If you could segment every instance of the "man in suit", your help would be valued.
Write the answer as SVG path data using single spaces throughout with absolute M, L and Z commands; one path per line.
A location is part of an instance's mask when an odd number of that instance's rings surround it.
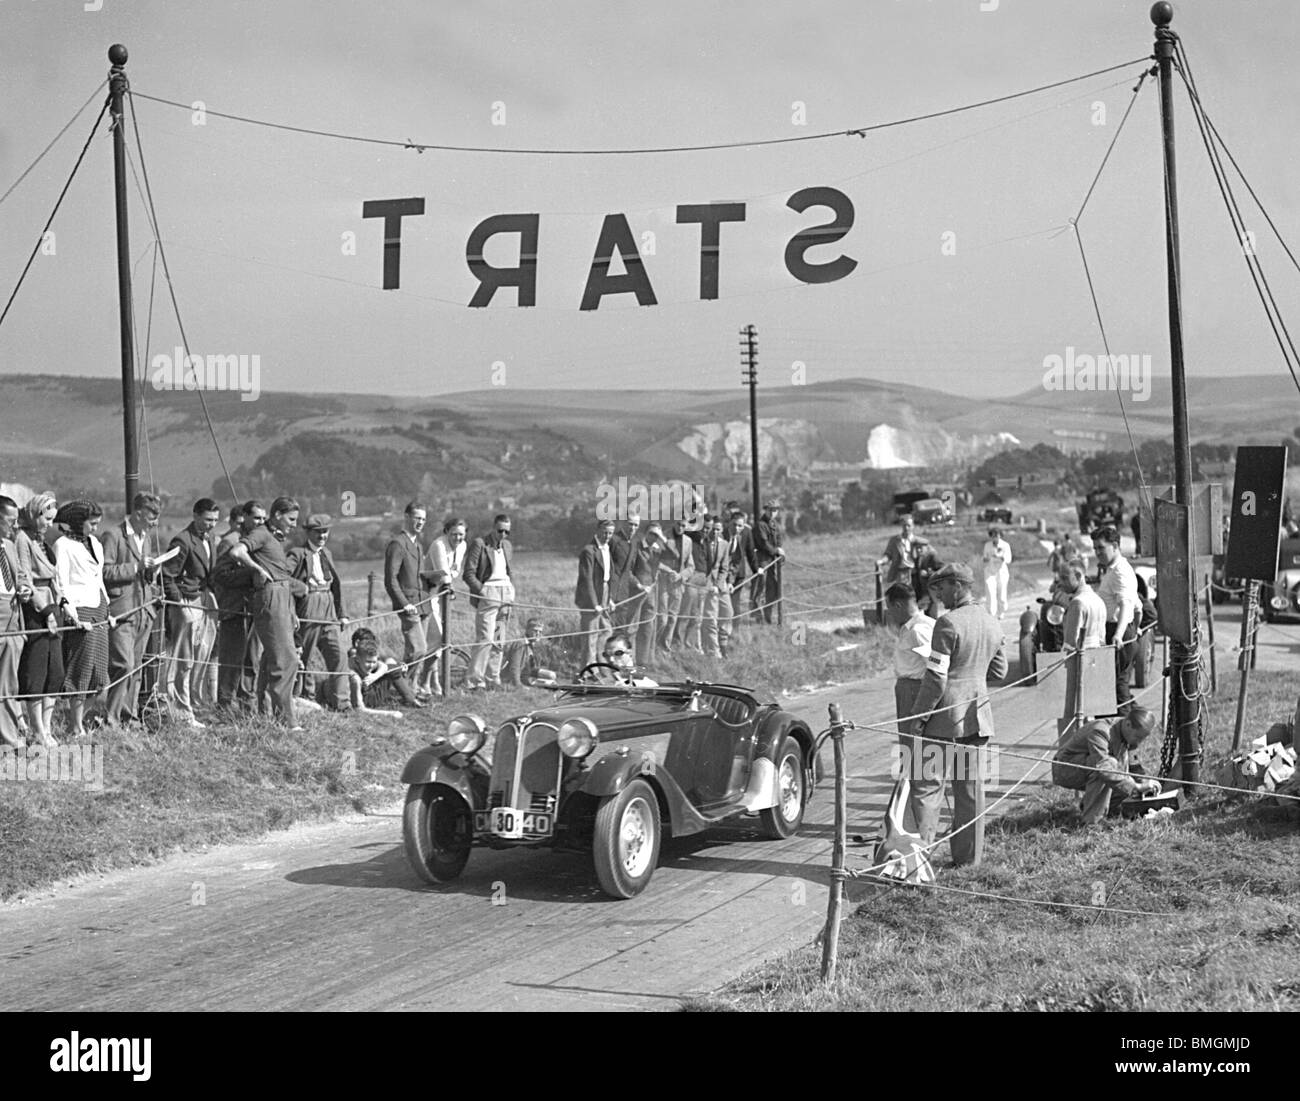
M 697 653 L 703 653 L 702 632 L 703 618 L 708 608 L 711 582 L 709 578 L 712 535 L 712 521 L 707 515 L 701 518 L 701 527 L 691 540 L 691 568 L 686 580 L 674 637 L 675 642 Z
M 687 582 L 693 570 L 693 541 L 685 520 L 680 518 L 673 522 L 670 536 L 665 539 L 657 564 L 658 582 L 658 647 L 666 652 L 671 652 L 674 644 L 674 634 L 680 615 L 690 615 L 690 606 L 683 608 L 683 603 L 687 598 Z
M 702 614 L 702 640 L 705 653 L 714 658 L 725 657 L 731 632 L 732 605 L 730 587 L 731 565 L 731 551 L 729 543 L 724 537 L 724 526 L 721 517 L 711 520 L 703 545 L 704 559 L 704 592 Z
M 755 557 L 758 569 L 764 571 L 755 576 L 751 585 L 751 611 L 754 618 L 758 622 L 760 607 L 763 621 L 770 624 L 781 592 L 781 570 L 784 557 L 782 521 L 779 501 L 769 501 L 764 506 L 763 514 L 754 526 Z
M 252 500 L 231 509 L 229 529 L 216 544 L 216 560 L 208 580 L 217 604 L 217 708 L 223 711 L 239 706 L 256 708 L 255 688 L 257 667 L 260 663 L 260 646 L 252 629 L 253 569 L 232 559 L 229 552 L 240 539 L 265 524 L 268 514 L 261 501 Z
M 139 697 L 147 694 L 154 681 L 154 674 L 142 679 L 148 645 L 156 618 L 158 596 L 155 529 L 162 509 L 159 497 L 149 493 L 138 493 L 133 500 L 131 515 L 105 533 L 102 541 L 105 557 L 103 576 L 109 600 L 109 616 L 117 620 L 109 635 L 109 687 L 107 695 L 106 718 L 109 725 L 119 725 L 124 719 L 139 718 Z
M 420 577 L 423 555 L 420 537 L 427 519 L 427 508 L 419 501 L 411 501 L 405 506 L 402 530 L 386 546 L 384 576 L 385 589 L 399 618 L 403 641 L 403 662 L 413 663 L 424 653 L 425 633 L 424 620 L 428 617 L 430 601 L 422 588 Z
M 33 588 L 30 575 L 19 561 L 14 540 L 17 531 L 18 509 L 16 502 L 8 496 L 0 496 L 0 740 L 7 746 L 18 748 L 26 745 L 26 725 L 19 700 L 18 667 L 25 639 L 21 632 L 24 628 L 21 605 L 32 600 Z
M 167 692 L 187 722 L 198 729 L 204 725 L 194 715 L 193 704 L 196 696 L 201 703 L 213 704 L 216 700 L 217 666 L 209 664 L 216 635 L 216 603 L 210 587 L 210 576 L 216 557 L 214 530 L 220 518 L 220 509 L 211 498 L 202 498 L 194 503 L 191 523 L 172 538 L 168 549 L 178 553 L 162 567 L 162 579 L 171 641 L 168 656 Z
M 584 666 L 600 660 L 604 640 L 611 626 L 612 604 L 610 580 L 613 570 L 610 542 L 614 534 L 615 524 L 613 520 L 602 520 L 597 523 L 592 542 L 583 547 L 579 554 L 575 602 L 580 611 L 580 631 L 586 633 Z
M 507 514 L 499 514 L 494 517 L 492 533 L 476 538 L 466 554 L 463 577 L 471 593 L 470 603 L 475 612 L 475 640 L 467 682 L 469 688 L 500 688 L 504 632 L 515 597 L 512 575 L 511 519 Z
M 950 847 L 956 865 L 977 863 L 980 857 L 973 825 L 979 792 L 978 753 L 994 734 L 993 716 L 987 689 L 988 678 L 1002 678 L 1008 671 L 1001 630 L 996 620 L 972 598 L 973 574 L 965 565 L 949 563 L 935 574 L 942 603 L 950 609 L 935 622 L 925 674 L 913 705 L 914 712 L 921 716 L 914 720 L 911 733 L 923 740 L 913 774 L 912 807 L 921 837 L 927 846 L 935 840 L 947 777 L 953 772 L 954 810 Z
M 732 510 L 730 517 L 730 530 L 726 533 L 729 541 L 731 562 L 733 617 L 737 619 L 741 616 L 745 593 L 758 567 L 753 532 L 749 525 L 749 515 L 739 508 Z
M 634 514 L 627 518 L 625 532 L 616 532 L 609 544 L 613 573 L 611 596 L 614 603 L 613 625 L 636 637 L 636 651 L 642 662 L 649 659 L 653 646 L 653 586 L 655 578 L 651 560 L 650 548 L 641 529 L 641 518 Z
M 432 541 L 426 556 L 426 568 L 421 574 L 421 580 L 429 594 L 431 602 L 426 641 L 426 652 L 430 654 L 418 676 L 412 678 L 415 688 L 439 696 L 443 690 L 438 677 L 439 659 L 433 655 L 447 642 L 442 613 L 443 595 L 452 596 L 453 583 L 461 578 L 468 548 L 466 540 L 467 528 L 466 522 L 458 517 L 450 517 L 444 522 L 442 534 Z
M 287 554 L 295 577 L 306 586 L 306 595 L 298 598 L 296 608 L 300 623 L 299 637 L 303 688 L 300 694 L 313 701 L 318 696 L 314 677 L 306 671 L 313 652 L 319 651 L 327 673 L 324 690 L 320 695 L 325 705 L 335 710 L 346 709 L 349 705 L 348 673 L 341 631 L 348 623 L 343 606 L 341 579 L 327 546 L 332 521 L 329 515 L 317 513 L 309 516 L 305 525 L 306 545 L 292 548 Z

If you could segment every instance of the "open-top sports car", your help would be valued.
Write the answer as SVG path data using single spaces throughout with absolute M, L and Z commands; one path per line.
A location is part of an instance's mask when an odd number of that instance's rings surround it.
M 600 888 L 615 898 L 630 898 L 645 889 L 657 864 L 662 838 L 693 834 L 735 816 L 753 815 L 770 838 L 787 838 L 799 830 L 814 781 L 816 742 L 806 723 L 771 703 L 761 704 L 750 690 L 730 685 L 685 683 L 650 686 L 579 684 L 556 686 L 558 695 L 549 705 L 503 723 L 497 732 L 490 762 L 484 758 L 487 728 L 477 715 L 458 716 L 449 723 L 447 733 L 413 755 L 401 777 L 409 786 L 404 815 L 404 844 L 411 866 L 426 882 L 443 883 L 462 874 L 474 842 L 493 847 L 549 847 L 592 852 Z

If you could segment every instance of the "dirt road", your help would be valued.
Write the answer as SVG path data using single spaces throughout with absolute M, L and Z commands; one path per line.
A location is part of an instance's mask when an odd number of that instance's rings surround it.
M 0 907 L 3 941 L 0 1010 L 372 1010 L 389 1009 L 546 1010 L 674 1009 L 683 998 L 718 986 L 750 967 L 815 938 L 824 918 L 831 841 L 832 781 L 819 786 L 801 835 L 783 842 L 768 842 L 742 826 L 720 828 L 666 847 L 650 888 L 637 899 L 613 902 L 596 889 L 588 860 L 542 852 L 476 850 L 462 879 L 439 888 L 424 888 L 407 868 L 402 852 L 397 807 L 391 813 L 277 834 L 261 842 L 174 857 L 157 866 L 108 875 Z M 1049 755 L 1063 687 L 1057 677 L 1036 688 L 1010 688 L 994 698 L 999 743 Z M 889 789 L 891 736 L 858 730 L 848 736 L 850 833 L 874 833 Z M 881 680 L 807 695 L 786 704 L 821 730 L 832 700 L 857 722 L 893 719 L 892 682 Z M 1016 800 L 1043 784 L 1047 769 L 1004 758 L 990 804 L 1032 766 L 1035 778 L 1015 791 Z M 866 865 L 869 849 L 849 844 L 856 864 Z

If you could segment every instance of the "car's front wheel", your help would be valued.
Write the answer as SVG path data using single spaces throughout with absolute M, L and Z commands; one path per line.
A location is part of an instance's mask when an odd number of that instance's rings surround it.
M 428 883 L 439 884 L 455 879 L 461 874 L 469 858 L 473 835 L 471 810 L 461 795 L 453 788 L 444 783 L 412 784 L 408 791 L 403 818 L 404 847 L 408 860 L 416 874 Z
M 795 835 L 802 824 L 807 798 L 803 765 L 803 751 L 797 739 L 787 733 L 782 739 L 776 759 L 777 804 L 773 807 L 761 810 L 759 816 L 763 834 L 772 839 L 783 839 Z
M 654 790 L 643 780 L 633 780 L 620 793 L 602 798 L 596 814 L 593 848 L 596 875 L 601 889 L 613 897 L 623 899 L 634 897 L 647 886 L 657 864 L 661 838 L 659 807 Z

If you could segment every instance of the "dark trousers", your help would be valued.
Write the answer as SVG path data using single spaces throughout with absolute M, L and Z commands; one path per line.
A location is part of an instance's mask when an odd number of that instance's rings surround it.
M 325 705 L 336 710 L 349 705 L 348 683 L 345 656 L 337 623 L 332 621 L 334 612 L 332 595 L 327 591 L 309 593 L 302 603 L 303 620 L 332 620 L 328 622 L 303 622 L 300 631 L 302 657 L 303 695 L 309 698 L 316 698 L 315 676 L 306 670 L 313 651 L 319 651 L 328 673 L 336 675 L 322 677 L 325 687 L 323 698 Z
M 1123 640 L 1123 645 L 1117 646 L 1115 651 L 1116 671 L 1116 691 L 1119 711 L 1126 711 L 1133 704 L 1132 683 L 1132 673 L 1137 647 L 1137 621 L 1130 621 Z M 1105 639 L 1107 644 L 1114 643 L 1116 623 L 1107 622 Z
M 761 615 L 762 621 L 770 624 L 780 595 L 780 564 L 770 566 L 765 572 L 755 575 L 750 583 L 751 613 L 753 620 L 758 621 Z
M 256 668 L 250 656 L 251 619 L 243 614 L 223 615 L 218 624 L 217 650 L 219 666 L 217 696 L 218 707 L 226 708 L 253 700 Z
M 269 583 L 254 596 L 254 632 L 262 647 L 261 659 L 258 668 L 256 691 L 260 711 L 265 712 L 268 707 L 273 716 L 293 726 L 296 722 L 293 700 L 293 691 L 298 665 L 294 634 L 295 615 L 294 598 L 285 583 Z

